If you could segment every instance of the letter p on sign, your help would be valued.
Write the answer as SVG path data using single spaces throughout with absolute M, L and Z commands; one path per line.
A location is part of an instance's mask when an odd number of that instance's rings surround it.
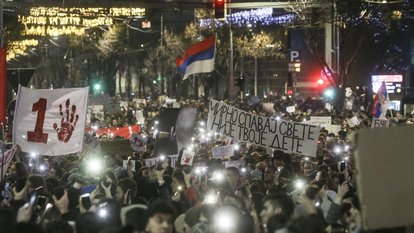
M 298 60 L 299 56 L 299 52 L 297 51 L 290 51 L 290 62 L 296 62 L 294 61 Z

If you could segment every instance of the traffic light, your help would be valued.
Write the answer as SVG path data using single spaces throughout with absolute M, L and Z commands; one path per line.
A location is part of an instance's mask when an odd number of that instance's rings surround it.
M 225 17 L 225 0 L 216 0 L 214 1 L 215 17 L 217 19 L 221 19 Z

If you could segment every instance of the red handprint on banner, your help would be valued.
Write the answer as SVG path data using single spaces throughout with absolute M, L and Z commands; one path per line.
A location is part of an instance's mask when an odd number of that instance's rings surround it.
M 54 130 L 57 132 L 58 136 L 58 140 L 63 142 L 66 143 L 69 141 L 76 126 L 76 124 L 79 118 L 79 114 L 76 114 L 76 108 L 77 108 L 74 104 L 70 109 L 70 101 L 68 98 L 65 103 L 65 108 L 66 106 L 65 112 L 66 116 L 64 116 L 64 112 L 62 110 L 63 107 L 61 103 L 59 106 L 59 112 L 62 117 L 59 128 L 57 123 L 54 123 L 53 126 Z
M 185 157 L 184 162 L 185 164 L 189 164 L 191 161 L 193 157 L 193 156 L 190 155 L 190 156 Z

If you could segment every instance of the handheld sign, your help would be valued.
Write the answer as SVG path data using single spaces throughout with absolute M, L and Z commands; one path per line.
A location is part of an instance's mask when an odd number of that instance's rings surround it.
M 312 156 L 316 156 L 317 146 L 317 140 L 319 135 L 320 127 L 314 125 L 310 125 L 297 122 L 278 120 L 271 118 L 254 115 L 250 113 L 218 101 L 212 99 L 209 104 L 209 111 L 207 125 L 207 130 L 219 133 L 244 142 L 251 143 L 261 146 L 279 150 L 289 153 L 293 153 Z
M 372 119 L 371 128 L 388 128 L 389 126 L 389 120 L 385 119 L 375 118 Z
M 229 158 L 234 155 L 234 151 L 235 149 L 234 145 L 229 145 L 225 146 L 215 147 L 212 148 L 212 152 L 213 158 Z
M 85 124 L 88 95 L 88 88 L 77 88 L 55 89 L 51 90 L 47 89 L 32 89 L 19 86 L 17 98 L 13 132 L 13 143 L 20 145 L 23 152 L 35 153 L 53 156 L 75 153 L 82 151 Z
M 182 165 L 186 165 L 191 166 L 193 162 L 195 156 L 195 152 L 191 150 L 186 150 L 186 148 L 183 152 L 180 164 Z

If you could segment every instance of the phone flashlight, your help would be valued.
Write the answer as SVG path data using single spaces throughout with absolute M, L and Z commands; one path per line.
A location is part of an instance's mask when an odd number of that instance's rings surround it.
M 204 202 L 206 204 L 216 204 L 218 200 L 218 199 L 217 195 L 211 193 L 209 195 L 208 193 L 205 197 Z
M 177 189 L 179 191 L 181 191 L 183 189 L 182 186 L 178 186 Z
M 164 155 L 160 155 L 159 158 L 162 162 L 163 161 L 166 159 L 166 156 Z
M 42 173 L 43 172 L 46 170 L 46 166 L 44 164 L 40 164 L 42 165 L 39 165 L 39 169 Z
M 108 210 L 104 208 L 102 208 L 98 210 L 97 215 L 101 218 L 106 218 L 108 215 Z
M 334 153 L 339 154 L 343 151 L 341 149 L 340 146 L 335 146 L 334 149 Z
M 243 167 L 240 169 L 242 173 L 246 173 L 247 171 L 248 170 L 244 167 Z
M 213 180 L 214 180 L 218 182 L 220 182 L 224 181 L 225 177 L 224 175 L 221 171 L 217 171 L 213 173 L 213 178 L 212 176 Z
M 305 182 L 302 180 L 299 179 L 295 181 L 295 185 L 296 189 L 301 190 L 303 190 L 305 187 Z

